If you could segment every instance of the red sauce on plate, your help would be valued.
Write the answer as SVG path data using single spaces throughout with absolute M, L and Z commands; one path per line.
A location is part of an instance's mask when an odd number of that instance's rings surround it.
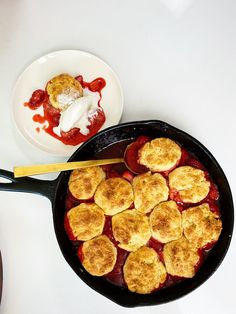
M 84 82 L 82 75 L 75 77 L 79 81 L 83 88 L 87 88 L 93 92 L 99 92 L 100 98 L 98 105 L 97 115 L 89 119 L 90 125 L 88 126 L 89 132 L 87 135 L 82 134 L 79 128 L 73 128 L 67 132 L 61 132 L 61 136 L 58 136 L 53 130 L 53 128 L 58 126 L 61 114 L 61 111 L 50 104 L 49 97 L 46 91 L 39 89 L 34 91 L 29 101 L 24 103 L 24 107 L 25 106 L 32 110 L 35 110 L 41 107 L 43 108 L 43 115 L 37 114 L 33 115 L 33 121 L 38 123 L 43 124 L 43 130 L 47 133 L 53 137 L 57 139 L 66 145 L 71 145 L 75 146 L 79 144 L 84 142 L 97 133 L 105 122 L 106 120 L 105 113 L 100 105 L 100 101 L 102 97 L 102 90 L 106 85 L 106 81 L 102 78 L 97 78 L 91 82 Z M 37 132 L 39 132 L 39 128 L 37 128 Z
M 184 203 L 178 198 L 178 194 L 171 190 L 169 199 L 174 199 L 177 203 L 180 212 L 190 207 L 197 206 L 205 202 L 209 204 L 211 210 L 219 214 L 220 217 L 219 203 L 218 205 L 219 193 L 217 187 L 211 179 L 209 174 L 202 163 L 193 154 L 182 148 L 182 155 L 180 160 L 173 169 L 178 166 L 190 165 L 204 171 L 207 179 L 211 184 L 210 190 L 206 198 L 197 204 Z M 90 156 L 95 159 L 101 159 L 117 157 L 123 157 L 125 152 L 132 169 L 134 168 L 142 173 L 145 167 L 138 164 L 138 151 L 150 138 L 142 136 L 136 139 L 135 141 L 131 139 L 112 144 L 94 156 Z M 114 269 L 108 274 L 104 276 L 104 279 L 114 284 L 122 287 L 126 287 L 123 275 L 123 267 L 129 252 L 118 247 L 118 243 L 114 238 L 112 230 L 112 220 L 110 216 L 106 216 L 103 232 L 110 239 L 117 249 L 117 260 Z M 131 182 L 136 175 L 133 173 L 123 164 L 118 164 L 102 166 L 107 178 L 112 177 L 122 177 Z M 210 251 L 214 246 L 215 242 L 211 242 L 198 250 L 199 259 L 195 267 L 196 272 L 197 272 L 208 255 Z M 187 278 L 167 274 L 166 281 L 158 287 L 155 291 L 175 285 Z M 163 253 L 164 244 L 151 237 L 146 246 L 153 248 L 157 253 L 161 261 L 164 262 Z M 66 211 L 85 200 L 76 200 L 68 191 L 66 201 Z M 71 234 L 66 221 L 65 219 L 65 229 L 75 248 L 75 253 L 82 262 L 81 247 L 78 251 L 78 241 L 73 242 Z M 166 179 L 168 184 L 168 172 L 160 172 Z M 130 209 L 134 208 L 134 204 L 131 204 Z M 127 146 L 130 150 L 127 155 Z

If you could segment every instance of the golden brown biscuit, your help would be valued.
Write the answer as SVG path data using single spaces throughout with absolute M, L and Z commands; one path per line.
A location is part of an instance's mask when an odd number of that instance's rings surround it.
M 211 242 L 217 241 L 221 232 L 222 228 L 222 222 L 216 214 L 211 211 L 209 205 L 206 203 L 195 207 L 189 208 L 183 211 L 182 214 L 184 233 L 185 237 L 189 240 L 192 245 L 198 248 L 200 248 Z
M 171 189 L 178 192 L 180 200 L 184 202 L 191 203 L 195 203 L 199 202 L 205 198 L 209 192 L 210 186 L 210 182 L 206 179 L 204 171 L 190 166 L 183 166 L 175 169 L 169 175 L 169 185 Z
M 161 284 L 165 282 L 166 278 L 166 271 L 164 266 L 160 260 L 155 250 L 149 247 L 143 246 L 136 251 L 129 254 L 124 266 L 124 278 L 129 290 L 141 294 L 147 294 L 158 288 Z
M 69 190 L 74 197 L 78 199 L 88 199 L 92 198 L 98 185 L 99 185 L 101 181 L 105 179 L 105 172 L 101 169 L 103 168 L 99 167 L 93 166 L 95 167 L 90 167 L 86 168 L 73 170 L 70 176 L 68 186 L 69 184 Z
M 96 276 L 102 276 L 112 271 L 115 265 L 117 256 L 117 250 L 113 243 L 109 239 L 106 235 L 102 235 L 97 237 L 83 243 L 82 248 L 82 254 L 83 256 L 82 263 L 84 267 L 91 275 Z
M 132 187 L 130 183 L 124 179 L 117 177 L 113 178 L 110 178 L 100 183 L 97 189 L 94 197 L 96 204 L 101 207 L 104 211 L 106 215 L 113 215 L 122 211 L 130 207 L 133 201 L 133 192 Z
M 105 221 L 105 216 L 103 210 L 93 203 L 82 203 L 77 206 L 72 208 L 67 212 L 67 216 L 68 220 L 72 233 L 77 240 L 86 241 L 91 239 L 101 234 L 102 233 Z
M 151 175 L 151 172 L 146 172 L 148 173 L 141 174 L 137 176 L 133 179 L 132 184 L 134 192 L 134 200 L 135 208 L 141 212 L 146 213 L 150 212 L 153 208 L 155 206 L 161 202 L 168 199 L 169 191 L 165 178 L 161 175 L 157 173 Z
M 58 100 L 58 96 L 63 95 L 65 99 L 76 98 L 81 97 L 83 94 L 83 90 L 81 84 L 76 79 L 71 76 L 67 74 L 60 74 L 49 81 L 46 87 L 46 90 L 49 96 L 49 99 L 52 106 L 56 108 L 63 109 L 61 110 L 66 109 L 69 104 L 61 103 Z
M 112 229 L 114 237 L 119 243 L 118 246 L 128 251 L 134 251 L 147 243 L 151 236 L 151 232 L 148 219 L 146 215 L 140 213 L 134 209 L 132 210 L 126 210 L 112 217 Z
M 181 214 L 176 203 L 173 201 L 167 201 L 159 204 L 155 207 L 151 213 L 149 218 L 150 220 L 150 224 L 153 238 L 159 241 L 159 242 L 166 243 L 180 238 L 183 234 L 182 221 Z
M 179 239 L 168 243 L 164 245 L 163 255 L 166 268 L 167 272 L 172 275 L 182 277 L 188 278 L 192 278 L 195 274 L 195 267 L 199 261 L 200 257 L 196 249 L 193 248 L 188 240 L 184 236 Z
M 177 163 L 181 157 L 181 147 L 172 140 L 168 138 L 158 138 L 146 143 L 139 151 L 139 158 L 138 162 L 148 168 L 153 172 L 162 171 L 166 171 L 172 169 Z

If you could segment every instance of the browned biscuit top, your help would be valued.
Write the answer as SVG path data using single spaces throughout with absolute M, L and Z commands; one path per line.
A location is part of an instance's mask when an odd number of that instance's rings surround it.
M 97 237 L 83 243 L 82 248 L 83 258 L 82 263 L 84 267 L 91 275 L 96 276 L 102 276 L 112 271 L 115 265 L 117 256 L 117 250 L 113 243 L 109 239 L 106 235 L 102 235 Z
M 143 246 L 136 251 L 130 253 L 125 263 L 124 268 L 124 278 L 129 290 L 141 294 L 147 294 L 158 288 L 166 279 L 166 271 L 164 266 L 160 260 L 155 250 L 149 247 Z
M 124 179 L 119 177 L 110 178 L 100 183 L 97 189 L 94 197 L 96 204 L 101 207 L 104 211 L 106 215 L 113 215 L 122 211 L 130 207 L 133 201 L 133 191 L 132 187 L 130 183 Z
M 140 149 L 139 154 L 139 163 L 145 166 L 154 172 L 166 171 L 172 169 L 177 163 L 180 160 L 182 152 L 181 151 L 181 147 L 172 140 L 168 138 L 157 138 L 148 142 Z
M 147 243 L 151 236 L 151 232 L 148 219 L 146 215 L 140 213 L 134 209 L 132 210 L 126 210 L 120 213 L 119 213 L 112 217 L 112 229 L 115 239 L 119 242 L 118 246 L 128 251 L 134 251 Z
M 67 216 L 70 227 L 73 234 L 76 239 L 82 241 L 90 240 L 92 238 L 101 234 L 102 233 L 105 221 L 105 216 L 103 210 L 93 203 L 92 204 L 88 203 L 81 203 L 81 204 L 71 209 L 67 212 Z
M 206 179 L 204 171 L 190 166 L 181 166 L 170 172 L 169 177 L 169 182 L 170 188 L 178 192 L 180 198 L 183 202 L 192 203 L 196 203 L 202 201 L 206 197 L 209 192 L 210 186 L 210 182 Z
M 221 232 L 222 228 L 222 222 L 216 214 L 211 211 L 209 205 L 206 203 L 201 204 L 201 205 L 184 210 L 182 214 L 183 222 L 184 233 L 186 237 L 191 243 L 194 246 L 198 248 L 204 247 L 208 243 L 217 241 Z
M 200 258 L 197 249 L 193 248 L 188 240 L 184 236 L 179 239 L 168 243 L 164 245 L 163 255 L 166 268 L 167 272 L 172 275 L 181 277 L 192 278 L 195 274 L 196 271 L 195 268 Z
M 179 238 L 183 235 L 182 220 L 181 214 L 176 203 L 173 201 L 167 201 L 159 204 L 154 208 L 150 215 L 150 224 L 153 238 L 154 238 L 160 242 L 165 243 L 175 240 Z
M 147 172 L 137 176 L 133 179 L 132 184 L 134 192 L 134 203 L 136 209 L 143 213 L 147 213 L 151 211 L 157 204 L 168 199 L 169 193 L 169 189 L 166 182 L 165 178 L 161 175 L 157 173 L 153 174 L 151 172 Z
M 82 199 L 84 200 L 89 199 L 93 197 L 96 190 L 101 181 L 105 180 L 105 172 L 101 169 L 103 168 L 95 166 L 93 167 L 88 167 L 86 168 L 73 170 L 70 176 L 68 186 L 69 184 L 69 190 L 74 197 L 78 199 Z

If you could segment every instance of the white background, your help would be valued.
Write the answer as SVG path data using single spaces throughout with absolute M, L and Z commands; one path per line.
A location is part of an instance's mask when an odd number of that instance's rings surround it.
M 43 0 L 39 1 L 27 0 L 0 0 L 0 167 L 9 170 L 15 165 L 31 164 L 64 160 L 49 156 L 31 147 L 18 136 L 14 128 L 10 113 L 12 90 L 17 77 L 33 60 L 48 52 L 63 49 L 79 49 L 93 53 L 109 64 L 119 76 L 124 92 L 125 104 L 122 122 L 126 121 L 156 118 L 168 122 L 198 138 L 212 152 L 223 168 L 231 185 L 232 191 L 236 191 L 236 173 L 235 166 L 236 144 L 235 138 L 236 132 L 236 0 L 148 0 L 144 1 L 132 0 L 83 0 Z M 234 237 L 229 251 L 223 263 L 214 275 L 203 285 L 195 291 L 179 300 L 168 304 L 154 307 L 127 309 L 118 306 L 95 292 L 84 284 L 75 274 L 62 257 L 54 234 L 50 202 L 45 198 L 29 194 L 0 192 L 0 246 L 3 257 L 4 276 L 3 297 L 0 312 L 4 314 L 34 314 L 117 313 L 127 313 L 192 314 L 207 313 L 211 314 L 234 313 L 236 305 L 235 290 L 236 241 Z M 54 178 L 57 174 L 41 176 L 43 178 Z

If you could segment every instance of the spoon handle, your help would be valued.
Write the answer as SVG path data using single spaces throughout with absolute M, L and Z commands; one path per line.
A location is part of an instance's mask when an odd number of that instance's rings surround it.
M 84 161 L 70 162 L 62 163 L 46 164 L 27 166 L 20 166 L 14 167 L 14 176 L 15 178 L 33 175 L 35 175 L 52 172 L 57 172 L 70 170 L 89 167 L 94 166 L 106 165 L 108 164 L 123 163 L 125 159 L 121 158 L 114 158 L 112 159 L 92 160 Z

